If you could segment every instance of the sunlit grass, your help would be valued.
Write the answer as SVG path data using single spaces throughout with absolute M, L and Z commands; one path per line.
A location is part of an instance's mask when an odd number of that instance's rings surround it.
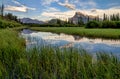
M 21 24 L 14 21 L 9 20 L 5 20 L 0 18 L 0 29 L 7 28 L 19 27 L 22 26 Z
M 83 27 L 30 27 L 30 29 L 40 31 L 45 31 L 49 32 L 62 33 L 70 34 L 79 35 L 84 37 L 99 38 L 115 39 L 120 39 L 120 29 L 87 29 Z
M 61 50 L 58 48 L 54 48 L 47 46 L 48 47 L 34 48 L 33 49 L 26 51 L 25 48 L 25 44 L 23 39 L 19 38 L 16 32 L 12 30 L 4 29 L 6 30 L 0 30 L 0 79 L 119 79 L 120 77 L 120 60 L 114 56 L 103 53 L 98 53 L 95 58 L 90 54 L 84 50 L 77 50 L 72 48 L 68 50 L 64 49 L 65 50 Z

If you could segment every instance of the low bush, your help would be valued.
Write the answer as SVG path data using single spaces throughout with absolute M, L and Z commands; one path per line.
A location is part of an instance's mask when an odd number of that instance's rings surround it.
M 120 21 L 116 21 L 115 24 L 116 22 L 116 28 L 120 28 Z
M 8 28 L 18 27 L 23 26 L 21 24 L 14 21 L 1 20 L 0 18 L 0 28 L 6 28 L 10 27 Z
M 115 21 L 103 21 L 102 24 L 102 28 L 116 28 L 116 25 Z
M 86 28 L 120 28 L 120 21 L 109 21 L 108 20 L 101 22 L 95 21 L 91 21 L 86 24 Z
M 29 26 L 32 27 L 79 27 L 79 25 L 71 24 L 24 24 Z
M 101 23 L 96 21 L 91 21 L 86 24 L 86 28 L 100 28 L 101 27 Z

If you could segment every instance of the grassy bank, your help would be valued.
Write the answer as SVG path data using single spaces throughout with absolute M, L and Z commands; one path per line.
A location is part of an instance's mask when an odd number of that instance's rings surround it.
M 0 18 L 0 29 L 7 28 L 19 27 L 22 26 L 20 23 L 14 21 L 6 20 Z
M 84 50 L 80 50 L 78 51 L 74 49 L 66 50 L 61 51 L 60 49 L 56 48 L 56 49 L 49 47 L 38 48 L 32 49 L 28 51 L 25 51 L 25 44 L 23 39 L 19 38 L 16 32 L 12 30 L 8 29 L 4 29 L 6 30 L 0 30 L 0 79 L 119 79 L 120 77 L 120 61 L 115 57 L 111 55 L 104 54 L 98 53 L 96 59 L 85 51 Z
M 30 29 L 40 31 L 54 32 L 57 33 L 63 33 L 77 35 L 88 37 L 96 38 L 100 38 L 113 39 L 120 39 L 120 29 L 86 29 L 82 27 L 30 27 Z

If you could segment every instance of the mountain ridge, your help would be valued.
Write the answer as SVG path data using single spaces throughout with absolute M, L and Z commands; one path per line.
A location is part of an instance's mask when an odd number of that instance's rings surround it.
M 26 23 L 31 24 L 29 23 L 38 24 L 44 24 L 45 22 L 37 20 L 37 19 L 26 18 L 23 18 L 19 20 L 23 23 Z

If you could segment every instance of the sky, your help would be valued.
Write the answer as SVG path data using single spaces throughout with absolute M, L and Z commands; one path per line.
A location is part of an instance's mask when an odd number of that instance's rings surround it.
M 42 20 L 45 21 L 49 20 L 53 18 L 57 18 L 65 20 L 66 19 L 70 17 L 74 16 L 75 12 L 80 12 L 86 15 L 90 15 L 102 17 L 105 12 L 106 14 L 110 15 L 114 13 L 120 13 L 120 0 L 0 0 L 0 3 L 4 3 L 5 7 L 5 13 L 12 13 L 20 18 L 28 17 L 34 19 Z

